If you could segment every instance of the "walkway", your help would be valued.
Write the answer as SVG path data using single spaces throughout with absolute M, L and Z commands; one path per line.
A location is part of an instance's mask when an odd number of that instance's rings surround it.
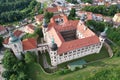
M 49 68 L 50 66 L 47 61 L 45 54 L 44 53 L 42 54 L 43 60 L 43 64 L 44 68 Z
M 108 51 L 110 58 L 113 56 L 113 52 L 111 48 L 107 42 L 104 42 L 104 44 L 106 48 Z
M 43 64 L 44 68 L 54 69 L 58 66 L 53 66 L 49 65 L 46 57 L 44 53 L 42 54 L 43 60 Z

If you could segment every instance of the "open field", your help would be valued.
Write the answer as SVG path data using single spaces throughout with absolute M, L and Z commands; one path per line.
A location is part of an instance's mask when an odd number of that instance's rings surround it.
M 95 54 L 95 56 L 92 55 L 84 57 L 84 59 L 88 62 L 90 62 L 86 60 L 90 60 L 93 61 L 94 59 L 98 61 L 89 63 L 86 68 L 78 70 L 78 71 L 71 72 L 63 75 L 57 74 L 57 72 L 50 74 L 46 73 L 40 65 L 35 63 L 31 64 L 28 65 L 28 70 L 29 68 L 28 72 L 29 76 L 34 80 L 86 80 L 87 78 L 92 76 L 97 72 L 103 69 L 105 69 L 109 67 L 115 67 L 120 66 L 120 59 L 118 58 L 108 58 L 108 56 L 109 55 L 105 53 L 107 53 L 104 47 L 103 48 L 99 54 Z M 67 63 L 62 63 L 60 67 L 64 67 Z M 102 60 L 98 60 L 96 59 L 100 59 Z M 107 57 L 106 59 L 105 57 L 106 57 Z M 101 59 L 103 58 L 105 59 Z

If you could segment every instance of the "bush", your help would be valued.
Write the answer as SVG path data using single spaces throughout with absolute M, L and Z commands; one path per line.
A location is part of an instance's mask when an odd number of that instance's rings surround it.
M 69 69 L 65 69 L 58 71 L 59 76 L 60 75 L 63 75 L 71 72 L 71 70 Z

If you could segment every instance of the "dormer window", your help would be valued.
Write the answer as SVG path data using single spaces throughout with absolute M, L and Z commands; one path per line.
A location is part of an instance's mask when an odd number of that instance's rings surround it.
M 58 24 L 59 24 L 63 23 L 63 19 L 59 18 L 54 21 Z

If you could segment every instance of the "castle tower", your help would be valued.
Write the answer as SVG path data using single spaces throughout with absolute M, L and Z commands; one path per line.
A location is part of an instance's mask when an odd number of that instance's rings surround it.
M 23 52 L 23 48 L 21 40 L 17 37 L 11 32 L 8 34 L 10 35 L 9 42 L 10 47 L 13 51 L 15 56 L 19 59 L 21 59 L 21 53 Z
M 46 33 L 48 26 L 48 25 L 45 18 L 43 20 L 43 25 L 42 23 L 43 28 L 42 29 L 44 37 L 44 40 L 46 40 Z
M 58 47 L 56 43 L 55 44 L 54 39 L 53 37 L 49 46 L 50 48 L 50 57 L 53 57 L 51 61 L 51 64 L 54 66 L 56 66 L 58 61 L 57 56 L 56 58 L 57 54 L 57 51 Z
M 104 40 L 106 39 L 107 34 L 106 33 L 108 29 L 108 27 L 106 27 L 103 32 L 100 33 L 100 37 Z

